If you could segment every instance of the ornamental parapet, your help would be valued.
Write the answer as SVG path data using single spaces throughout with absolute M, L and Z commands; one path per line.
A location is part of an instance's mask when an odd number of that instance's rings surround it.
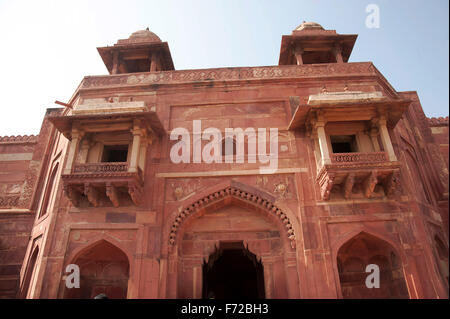
M 370 76 L 379 78 L 382 85 L 396 97 L 396 92 L 371 62 L 357 62 L 355 63 L 344 63 L 340 64 L 332 63 L 328 63 L 301 65 L 288 65 L 274 66 L 252 67 L 217 68 L 207 69 L 148 72 L 99 76 L 88 76 L 84 78 L 79 88 L 80 90 L 89 89 L 96 89 L 114 87 L 160 84 L 172 84 L 218 81 L 270 80 L 279 79 L 324 77 L 347 76 L 353 75 L 358 76 Z
M 331 154 L 331 162 L 338 164 L 344 164 L 365 163 L 380 163 L 388 161 L 388 158 L 386 152 L 370 152 L 368 153 L 335 153 Z

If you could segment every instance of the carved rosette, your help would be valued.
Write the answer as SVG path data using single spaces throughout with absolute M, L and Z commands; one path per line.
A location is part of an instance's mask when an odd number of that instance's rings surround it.
M 295 248 L 295 236 L 293 226 L 286 214 L 281 209 L 277 207 L 271 202 L 258 196 L 234 187 L 228 187 L 226 188 L 208 195 L 192 204 L 187 207 L 176 216 L 171 228 L 169 238 L 169 245 L 173 246 L 175 244 L 178 230 L 180 226 L 186 219 L 190 215 L 194 214 L 202 207 L 207 206 L 226 197 L 232 196 L 248 202 L 256 206 L 264 208 L 266 211 L 280 219 L 286 230 L 286 234 L 293 249 Z

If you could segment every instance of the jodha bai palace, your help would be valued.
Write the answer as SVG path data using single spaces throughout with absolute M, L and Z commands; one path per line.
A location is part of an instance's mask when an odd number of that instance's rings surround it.
M 289 35 L 282 36 L 278 66 L 175 70 L 168 44 L 147 29 L 133 33 L 129 38 L 97 50 L 110 74 L 84 77 L 65 107 L 47 109 L 39 135 L 0 137 L 0 297 L 5 298 L 92 298 L 100 293 L 115 298 L 448 298 L 448 167 L 449 118 L 426 118 L 416 91 L 397 92 L 371 62 L 348 62 L 357 36 L 325 29 L 317 23 L 304 22 Z M 195 120 L 201 120 L 202 128 L 216 128 L 224 135 L 225 128 L 278 129 L 278 165 L 275 171 L 260 171 L 260 162 L 173 162 L 170 158 L 171 148 L 180 141 L 170 139 L 171 132 L 178 127 L 191 131 Z M 368 264 L 378 265 L 380 272 L 380 288 L 369 288 L 365 285 Z M 66 284 L 68 265 L 77 265 L 80 270 L 80 288 L 69 288 Z

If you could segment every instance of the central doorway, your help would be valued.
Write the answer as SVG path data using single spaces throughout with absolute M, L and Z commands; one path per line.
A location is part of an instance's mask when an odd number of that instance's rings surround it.
M 205 261 L 203 265 L 203 298 L 212 299 L 265 299 L 264 276 L 263 266 L 260 260 L 243 245 L 243 242 L 221 242 L 219 246 L 209 257 L 208 262 Z

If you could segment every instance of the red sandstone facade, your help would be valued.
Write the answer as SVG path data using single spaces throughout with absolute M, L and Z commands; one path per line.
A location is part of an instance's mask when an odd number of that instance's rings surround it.
M 0 296 L 4 298 L 90 298 L 102 292 L 113 298 L 202 298 L 206 297 L 303 298 L 448 298 L 448 119 L 426 119 L 416 92 L 397 92 L 371 62 L 347 63 L 357 35 L 341 35 L 313 23 L 303 23 L 288 36 L 283 36 L 278 66 L 175 71 L 168 45 L 148 30 L 140 31 L 112 46 L 98 49 L 110 75 L 85 77 L 65 108 L 48 109 L 38 136 L 0 137 Z M 215 127 L 223 133 L 226 128 L 278 128 L 278 170 L 274 173 L 259 171 L 261 163 L 172 163 L 169 152 L 177 141 L 169 140 L 171 131 L 181 126 L 192 133 L 193 120 L 202 120 L 202 128 Z M 379 265 L 381 273 L 380 289 L 368 289 L 365 285 L 367 264 Z M 79 265 L 81 273 L 81 288 L 67 289 L 65 283 L 68 264 Z M 246 141 L 245 158 L 249 155 Z

